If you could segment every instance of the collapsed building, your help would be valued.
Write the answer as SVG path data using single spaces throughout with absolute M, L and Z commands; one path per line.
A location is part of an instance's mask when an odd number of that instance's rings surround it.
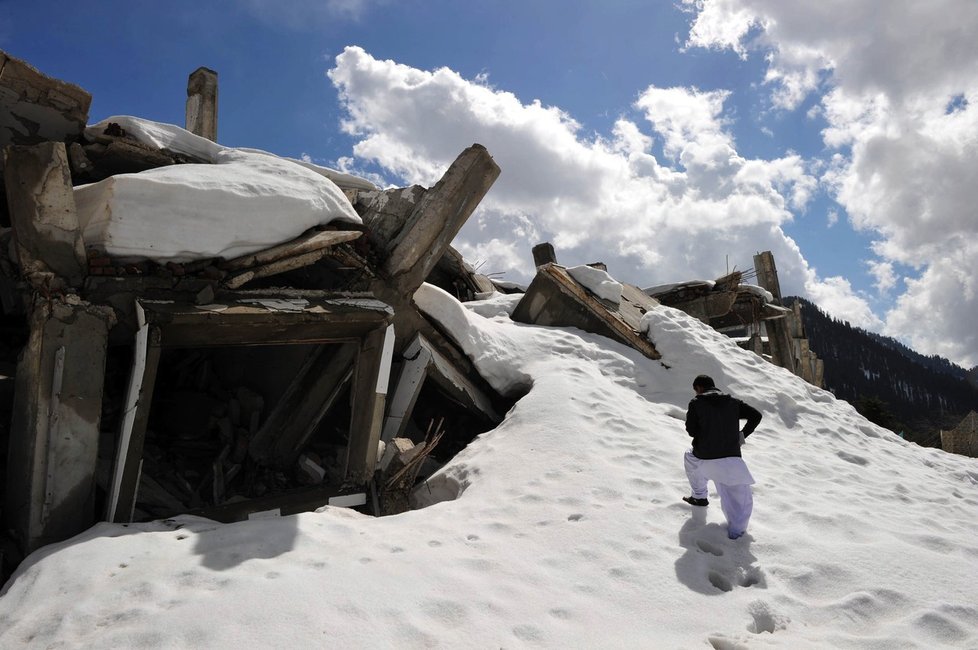
M 798 374 L 806 363 L 817 383 L 814 360 L 799 353 L 804 333 L 780 325 L 792 313 L 733 273 L 707 286 L 678 285 L 653 291 L 613 281 L 600 263 L 572 268 L 560 266 L 549 243 L 533 248 L 538 273 L 526 289 L 478 274 L 450 244 L 501 172 L 486 149 L 476 143 L 462 152 L 434 186 L 380 189 L 362 178 L 261 152 L 217 145 L 217 74 L 203 67 L 189 76 L 186 129 L 120 116 L 87 126 L 90 97 L 82 88 L 49 77 L 0 51 L 0 193 L 0 324 L 5 332 L 0 349 L 0 519 L 4 533 L 0 561 L 7 571 L 27 553 L 85 530 L 97 521 L 145 521 L 189 513 L 227 522 L 293 513 L 328 505 L 354 507 L 378 515 L 407 510 L 410 490 L 479 434 L 496 426 L 524 389 L 498 394 L 459 347 L 415 301 L 415 293 L 426 281 L 464 301 L 486 297 L 495 291 L 524 293 L 511 318 L 533 324 L 575 327 L 615 339 L 654 360 L 660 356 L 644 332 L 642 316 L 660 302 L 678 307 L 721 329 L 767 324 L 767 336 L 749 335 L 745 344 Z M 196 187 L 190 196 L 165 195 L 166 205 L 153 205 L 154 192 L 173 178 Z M 216 210 L 235 214 L 235 225 L 207 221 Z
M 81 89 L 41 74 L 23 62 L 2 54 L 0 121 L 5 149 L 0 270 L 4 328 L 2 466 L 5 476 L 2 512 L 7 560 L 78 533 L 99 520 L 130 522 L 190 513 L 225 521 L 296 512 L 329 504 L 389 513 L 405 508 L 405 493 L 425 464 L 443 462 L 476 435 L 496 425 L 516 397 L 497 394 L 477 373 L 467 357 L 413 302 L 414 291 L 426 280 L 465 300 L 494 289 L 491 282 L 468 267 L 449 244 L 501 171 L 482 145 L 465 149 L 434 186 L 380 190 L 362 179 L 258 152 L 227 150 L 196 134 L 132 118 L 111 119 L 86 127 L 89 96 Z M 208 232 L 205 205 L 179 215 L 179 208 L 152 207 L 169 226 L 145 228 L 135 216 L 154 189 L 133 184 L 148 171 L 161 173 L 141 179 L 161 183 L 167 174 L 190 175 L 243 223 L 241 232 Z M 204 69 L 195 72 L 188 88 L 188 126 L 204 134 L 216 134 L 216 80 Z M 185 254 L 187 230 L 196 238 L 224 237 L 229 243 L 220 255 Z M 242 174 L 258 189 L 230 207 L 229 174 Z M 303 185 L 293 194 L 276 192 L 279 178 Z M 298 193 L 313 194 L 313 205 L 288 204 Z M 284 238 L 278 220 L 301 231 Z
M 783 367 L 817 387 L 824 387 L 824 363 L 810 348 L 801 317 L 800 304 L 796 302 L 789 308 L 783 305 L 774 257 L 769 250 L 754 255 L 754 268 L 745 272 L 733 271 L 713 281 L 699 280 L 645 288 L 645 292 L 662 304 L 682 310 L 735 339 L 741 347 L 753 351 L 778 366 Z M 749 278 L 757 278 L 757 285 L 744 282 Z

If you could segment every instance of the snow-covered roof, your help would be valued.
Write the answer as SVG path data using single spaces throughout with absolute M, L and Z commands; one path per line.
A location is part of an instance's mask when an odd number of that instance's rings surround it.
M 78 214 L 85 245 L 116 257 L 178 262 L 211 257 L 231 258 L 254 252 L 293 238 L 312 227 L 338 221 L 357 223 L 362 222 L 341 190 L 320 167 L 259 151 L 223 147 L 178 127 L 125 116 L 115 116 L 87 129 L 95 137 L 110 121 L 119 124 L 127 134 L 149 145 L 209 162 L 168 166 L 131 174 L 119 174 L 95 183 L 74 188 Z

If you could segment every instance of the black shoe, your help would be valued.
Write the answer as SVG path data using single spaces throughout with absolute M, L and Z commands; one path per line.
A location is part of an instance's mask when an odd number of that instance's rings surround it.
M 687 496 L 682 498 L 683 501 L 691 505 L 696 506 L 708 506 L 709 502 L 707 498 L 696 498 L 691 496 Z

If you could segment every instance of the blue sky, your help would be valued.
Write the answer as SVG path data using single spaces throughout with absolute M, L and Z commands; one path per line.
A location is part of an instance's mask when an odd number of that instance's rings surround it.
M 367 175 L 380 184 L 433 183 L 461 149 L 475 141 L 485 144 L 503 169 L 501 178 L 455 243 L 468 260 L 501 277 L 525 282 L 532 272 L 531 245 L 550 240 L 566 265 L 605 260 L 614 276 L 641 286 L 721 275 L 730 267 L 750 268 L 754 251 L 774 251 L 784 292 L 805 295 L 839 318 L 901 339 L 925 354 L 940 354 L 969 367 L 978 364 L 978 243 L 978 146 L 976 123 L 978 4 L 966 0 L 902 3 L 767 0 L 408 2 L 381 0 L 158 2 L 0 2 L 0 48 L 92 93 L 91 122 L 119 113 L 182 125 L 187 74 L 203 64 L 220 74 L 220 143 L 259 148 Z

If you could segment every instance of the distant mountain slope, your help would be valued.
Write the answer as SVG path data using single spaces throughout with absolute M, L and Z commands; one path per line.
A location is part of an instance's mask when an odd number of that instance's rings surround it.
M 976 369 L 966 370 L 941 357 L 921 355 L 894 339 L 853 327 L 846 322 L 831 318 L 812 303 L 804 299 L 789 296 L 784 304 L 800 301 L 802 317 L 811 348 L 825 362 L 825 385 L 838 397 L 850 402 L 868 418 L 924 446 L 940 446 L 939 430 L 954 428 L 970 410 L 978 410 L 978 389 L 975 384 Z

